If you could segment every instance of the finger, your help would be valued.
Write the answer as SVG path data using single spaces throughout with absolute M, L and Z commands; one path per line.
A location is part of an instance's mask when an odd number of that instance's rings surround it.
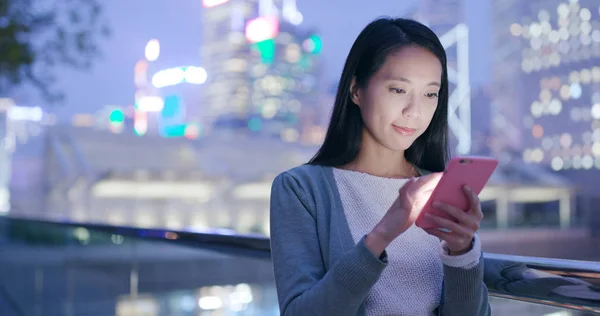
M 482 213 L 480 201 L 478 195 L 468 186 L 464 186 L 463 189 L 465 195 L 469 201 L 470 206 L 469 213 L 470 213 L 476 216 L 479 220 L 483 219 L 483 213 Z
M 447 242 L 448 242 L 448 239 L 452 239 L 451 233 L 443 231 L 437 228 L 426 228 L 428 229 L 423 229 L 429 234 L 438 237 L 438 238 Z
M 433 202 L 433 207 L 439 210 L 443 211 L 448 214 L 455 219 L 459 223 L 463 226 L 468 227 L 474 231 L 478 231 L 480 226 L 479 224 L 481 219 L 474 214 L 470 213 L 448 204 L 437 201 Z
M 466 242 L 470 238 L 457 235 L 450 232 L 446 232 L 435 228 L 428 228 L 430 229 L 425 229 L 426 232 L 431 235 L 435 236 L 449 244 L 458 245 L 462 244 L 466 244 Z
M 464 226 L 451 220 L 440 217 L 429 212 L 424 215 L 434 222 L 438 227 L 448 229 L 453 233 L 459 235 L 467 237 L 472 236 L 474 233 L 470 227 Z

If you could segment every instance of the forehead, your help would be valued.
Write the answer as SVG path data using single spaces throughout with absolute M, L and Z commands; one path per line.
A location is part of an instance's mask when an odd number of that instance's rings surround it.
M 390 79 L 396 77 L 401 77 L 406 78 L 412 81 L 440 81 L 442 74 L 442 68 L 441 63 L 435 55 L 426 49 L 418 46 L 407 46 L 393 52 L 388 55 L 383 65 L 376 75 L 382 79 Z

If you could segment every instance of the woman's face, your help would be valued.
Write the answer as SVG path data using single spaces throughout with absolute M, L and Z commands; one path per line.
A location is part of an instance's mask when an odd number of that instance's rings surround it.
M 409 148 L 418 137 L 423 134 L 429 125 L 437 107 L 442 74 L 442 67 L 438 58 L 426 49 L 416 46 L 406 46 L 388 55 L 383 66 L 373 76 L 367 83 L 365 87 L 356 87 L 354 81 L 351 88 L 352 100 L 360 109 L 365 128 L 363 142 L 375 142 L 393 151 L 403 151 Z

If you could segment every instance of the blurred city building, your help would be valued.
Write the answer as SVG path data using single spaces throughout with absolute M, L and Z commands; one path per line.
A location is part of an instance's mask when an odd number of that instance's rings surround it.
M 316 149 L 296 143 L 288 143 L 278 139 L 253 136 L 228 140 L 209 136 L 195 142 L 182 138 L 167 139 L 159 136 L 140 137 L 131 132 L 115 134 L 101 129 L 56 125 L 47 131 L 45 177 L 47 192 L 45 209 L 20 209 L 21 215 L 51 218 L 57 220 L 70 220 L 142 227 L 164 227 L 174 229 L 205 230 L 213 228 L 232 229 L 240 233 L 268 233 L 268 208 L 271 183 L 275 175 L 281 171 L 306 162 Z
M 0 99 L 0 214 L 6 214 L 10 209 L 10 181 L 12 166 L 12 155 L 14 148 L 14 135 L 12 132 L 9 115 L 10 111 L 15 105 L 13 100 L 5 98 L 6 99 Z
M 520 164 L 524 162 L 540 174 L 553 172 L 555 177 L 562 177 L 564 182 L 570 182 L 577 195 L 577 216 L 593 229 L 594 219 L 599 219 L 592 198 L 599 195 L 594 185 L 600 181 L 600 130 L 600 14 L 597 1 L 583 0 L 562 1 L 558 0 L 542 1 L 493 0 L 492 5 L 493 12 L 492 91 L 491 151 L 505 164 Z
M 489 124 L 491 137 L 489 144 L 490 150 L 493 155 L 504 161 L 510 160 L 516 156 L 510 153 L 523 151 L 523 135 L 524 129 L 522 123 L 526 103 L 523 99 L 523 95 L 526 91 L 523 88 L 524 79 L 521 74 L 521 58 L 523 49 L 521 40 L 511 34 L 510 30 L 515 21 L 519 21 L 531 2 L 516 0 L 492 0 L 491 4 L 492 8 L 491 59 L 491 76 L 490 89 L 491 99 L 489 104 L 491 117 Z M 516 159 L 522 158 L 517 154 Z
M 320 91 L 318 81 L 320 68 L 319 57 L 322 45 L 320 37 L 314 31 L 301 28 L 302 14 L 297 10 L 295 1 L 249 1 L 231 0 L 229 1 L 204 1 L 203 20 L 204 44 L 201 50 L 202 62 L 208 73 L 208 80 L 203 91 L 204 97 L 201 106 L 205 108 L 203 117 L 207 127 L 220 133 L 242 132 L 281 138 L 285 141 L 294 142 L 313 137 L 320 125 L 316 123 L 320 105 Z M 318 135 L 313 138 L 319 139 Z
M 71 126 L 59 125 L 49 128 L 44 138 L 43 169 L 37 159 L 21 159 L 12 182 L 40 178 L 43 183 L 43 206 L 32 205 L 24 185 L 13 185 L 21 194 L 12 211 L 25 215 L 44 212 L 56 218 L 150 227 L 205 229 L 212 227 L 230 228 L 240 232 L 268 232 L 268 201 L 272 179 L 279 172 L 306 162 L 323 139 L 336 87 L 318 90 L 320 39 L 316 33 L 300 28 L 301 16 L 293 1 L 213 1 L 204 1 L 207 44 L 202 49 L 203 67 L 159 65 L 160 43 L 155 38 L 148 41 L 143 56 L 134 67 L 135 91 L 131 105 L 106 105 L 97 112 L 73 114 Z M 493 227 L 512 227 L 515 223 L 530 222 L 525 211 L 534 203 L 548 207 L 540 222 L 549 218 L 562 228 L 570 226 L 576 213 L 574 184 L 550 172 L 542 165 L 533 168 L 523 164 L 538 160 L 541 149 L 527 149 L 521 160 L 522 123 L 535 122 L 533 140 L 541 141 L 541 147 L 548 146 L 548 140 L 536 138 L 540 130 L 561 130 L 562 126 L 551 120 L 545 128 L 542 116 L 516 120 L 519 102 L 512 105 L 513 91 L 541 98 L 539 91 L 534 95 L 512 83 L 512 79 L 530 82 L 527 76 L 546 75 L 518 59 L 525 50 L 519 30 L 525 27 L 512 21 L 524 14 L 525 6 L 512 8 L 510 0 L 493 2 L 499 9 L 494 15 L 494 44 L 499 46 L 503 40 L 509 44 L 504 51 L 494 50 L 495 60 L 504 60 L 504 67 L 494 67 L 492 83 L 471 92 L 468 73 L 468 31 L 464 23 L 464 1 L 428 1 L 419 3 L 412 15 L 437 31 L 448 52 L 451 89 L 450 126 L 454 136 L 455 153 L 493 155 L 502 159 L 500 166 L 480 198 L 493 204 Z M 587 82 L 591 88 L 582 92 L 580 97 L 595 98 L 594 66 L 586 71 L 568 72 L 569 88 Z M 17 140 L 34 132 L 22 133 L 25 116 L 33 114 L 20 108 L 12 114 L 11 132 Z M 580 136 L 589 147 L 581 146 L 581 166 L 589 166 L 589 157 L 595 155 L 594 130 Z M 581 34 L 589 34 L 593 46 L 595 29 L 581 30 L 589 19 L 585 9 L 572 2 L 567 8 L 577 9 Z M 185 87 L 205 92 L 201 101 L 186 97 Z M 516 125 L 515 131 L 502 132 L 502 119 Z M 594 106 L 589 106 L 588 124 L 594 128 Z M 210 127 L 201 122 L 205 114 L 210 118 Z M 560 15 L 565 6 L 557 6 L 555 11 Z M 550 79 L 543 77 L 535 81 L 548 83 Z M 35 177 L 26 170 L 39 170 Z M 563 145 L 565 136 L 560 133 L 559 142 Z M 546 12 L 539 8 L 542 22 Z M 524 71 L 507 71 L 517 66 Z
M 134 67 L 134 77 L 135 89 L 133 104 L 126 106 L 114 106 L 103 113 L 110 118 L 112 132 L 119 132 L 124 128 L 132 128 L 138 136 L 151 135 L 159 135 L 166 138 L 179 137 L 197 138 L 202 134 L 203 130 L 201 123 L 202 111 L 200 105 L 200 90 L 197 86 L 205 83 L 208 77 L 206 70 L 202 67 L 195 65 L 167 65 L 158 61 L 161 54 L 161 45 L 158 39 L 150 39 L 147 43 L 144 50 L 144 57 L 138 60 Z M 126 122 L 134 124 L 124 124 Z
M 509 29 L 512 36 L 520 40 L 521 47 L 520 74 L 523 83 L 521 96 L 524 103 L 525 114 L 520 123 L 525 129 L 523 136 L 523 160 L 528 163 L 539 164 L 550 167 L 555 171 L 600 169 L 600 66 L 600 18 L 597 1 L 591 0 L 569 1 L 533 1 L 521 14 L 522 18 L 514 20 Z M 524 9 L 515 5 L 512 10 Z
M 40 107 L 16 105 L 13 99 L 5 98 L 0 100 L 0 214 L 7 214 L 16 204 L 25 203 L 32 207 L 37 207 L 43 205 L 38 198 L 42 196 L 42 188 L 40 184 L 42 142 L 45 126 L 54 123 L 54 117 L 43 111 Z

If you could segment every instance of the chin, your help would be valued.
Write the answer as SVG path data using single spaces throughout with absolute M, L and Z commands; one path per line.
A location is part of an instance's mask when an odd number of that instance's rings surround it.
M 409 148 L 411 147 L 414 142 L 415 141 L 399 141 L 401 142 L 396 141 L 396 142 L 389 144 L 388 148 L 394 151 L 405 151 Z

